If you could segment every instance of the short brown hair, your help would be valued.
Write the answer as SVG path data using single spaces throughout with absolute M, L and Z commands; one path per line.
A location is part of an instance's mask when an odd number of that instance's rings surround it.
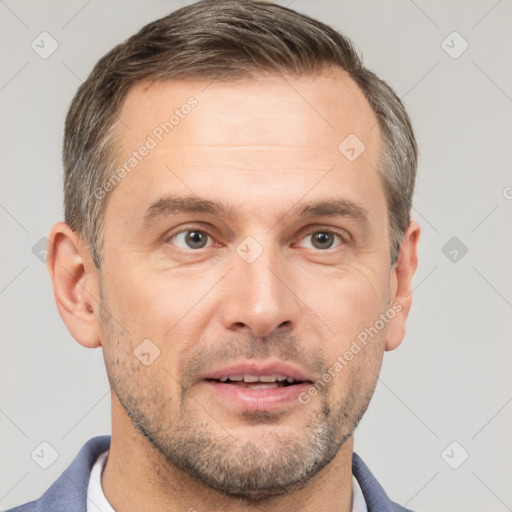
M 138 83 L 148 80 L 188 79 L 221 80 L 248 78 L 263 73 L 280 73 L 295 76 L 313 75 L 333 65 L 346 71 L 358 85 L 366 97 L 377 118 L 384 142 L 378 171 L 383 181 L 389 216 L 391 264 L 396 261 L 404 231 L 409 224 L 417 165 L 417 146 L 409 118 L 399 98 L 385 82 L 364 67 L 350 40 L 325 24 L 287 8 L 260 0 L 204 0 L 178 10 L 163 18 L 148 24 L 122 44 L 117 46 L 100 59 L 73 99 L 66 119 L 63 149 L 65 220 L 84 240 L 97 267 L 101 266 L 103 222 L 108 196 L 98 199 L 94 193 L 114 172 L 116 164 L 115 128 L 120 121 L 118 117 L 129 89 Z

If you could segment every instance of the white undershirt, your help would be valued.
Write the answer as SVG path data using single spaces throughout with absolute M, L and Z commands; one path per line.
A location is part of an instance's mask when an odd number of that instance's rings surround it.
M 87 494 L 87 512 L 115 512 L 107 500 L 103 492 L 101 484 L 101 476 L 109 451 L 109 449 L 100 455 L 93 466 L 91 471 Z
M 109 451 L 107 450 L 99 456 L 92 468 L 87 493 L 87 512 L 116 512 L 106 499 L 101 486 L 101 476 Z M 354 475 L 352 479 L 353 501 L 352 512 L 368 512 L 365 500 L 361 489 Z

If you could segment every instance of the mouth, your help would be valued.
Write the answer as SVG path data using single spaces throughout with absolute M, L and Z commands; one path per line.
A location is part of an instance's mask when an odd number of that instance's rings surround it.
M 298 395 L 313 384 L 313 378 L 300 370 L 289 365 L 277 361 L 258 364 L 250 361 L 238 365 L 222 368 L 206 374 L 201 379 L 212 396 L 208 397 L 222 407 L 236 412 L 242 409 L 246 411 L 272 411 L 299 404 Z
M 268 375 L 237 374 L 223 376 L 218 379 L 205 379 L 206 381 L 220 383 L 229 384 L 250 389 L 271 389 L 287 387 L 304 383 L 306 381 L 297 380 L 293 377 L 289 376 L 272 374 Z

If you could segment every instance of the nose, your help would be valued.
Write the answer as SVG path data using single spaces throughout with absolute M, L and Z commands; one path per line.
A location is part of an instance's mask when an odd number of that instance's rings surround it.
M 291 331 L 296 327 L 300 312 L 300 300 L 293 291 L 293 280 L 289 265 L 279 263 L 276 258 L 264 252 L 255 262 L 248 263 L 241 258 L 235 257 L 234 267 L 228 276 L 227 289 L 221 309 L 222 324 L 226 329 L 240 333 L 250 333 L 258 337 L 265 337 L 277 332 Z

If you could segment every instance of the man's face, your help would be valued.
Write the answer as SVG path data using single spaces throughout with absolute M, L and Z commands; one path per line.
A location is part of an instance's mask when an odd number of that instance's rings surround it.
M 117 130 L 120 151 L 118 163 L 130 170 L 112 192 L 106 209 L 101 284 L 103 303 L 100 328 L 105 361 L 115 400 L 119 400 L 131 421 L 170 464 L 227 494 L 257 498 L 299 487 L 333 459 L 364 413 L 374 389 L 385 346 L 386 324 L 348 361 L 344 355 L 359 334 L 372 327 L 390 306 L 391 280 L 387 207 L 382 182 L 376 171 L 382 142 L 376 118 L 355 83 L 341 70 L 315 78 L 286 79 L 275 77 L 239 82 L 158 82 L 136 86 L 129 94 L 120 116 L 122 123 Z

